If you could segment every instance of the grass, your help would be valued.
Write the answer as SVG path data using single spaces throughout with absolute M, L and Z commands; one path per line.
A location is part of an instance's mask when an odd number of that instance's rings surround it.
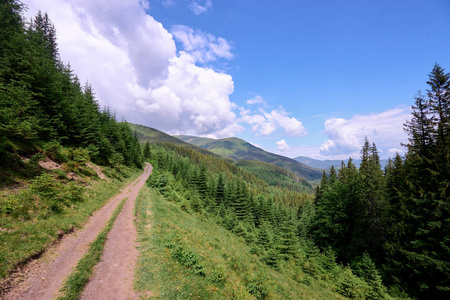
M 106 226 L 101 231 L 94 242 L 90 246 L 88 252 L 81 258 L 73 272 L 69 275 L 60 291 L 62 294 L 56 299 L 61 300 L 72 300 L 79 299 L 94 269 L 94 268 L 101 259 L 108 233 L 110 232 L 118 215 L 121 211 L 126 200 L 125 198 L 117 207 L 111 217 Z
M 116 179 L 108 181 L 95 181 L 87 177 L 82 178 L 90 184 L 89 188 L 83 188 L 84 192 L 84 200 L 72 204 L 59 213 L 50 214 L 46 214 L 41 211 L 31 210 L 26 211 L 26 217 L 9 214 L 0 212 L 0 279 L 4 278 L 18 266 L 43 253 L 48 246 L 75 228 L 81 228 L 89 216 L 104 205 L 107 200 L 119 192 L 121 188 L 125 186 L 139 176 L 143 171 L 128 169 L 122 172 L 122 176 L 118 179 L 116 172 L 113 172 Z M 0 200 L 1 207 L 12 193 L 3 191 Z M 28 201 L 35 201 L 31 197 Z M 110 173 L 112 170 L 103 170 Z M 17 194 L 24 193 L 19 191 Z
M 310 278 L 299 270 L 295 271 L 289 263 L 281 263 L 280 271 L 274 270 L 261 262 L 257 256 L 252 254 L 249 246 L 240 238 L 218 225 L 203 213 L 185 212 L 177 203 L 169 202 L 160 194 L 145 186 L 138 197 L 136 204 L 137 224 L 140 247 L 140 255 L 137 266 L 135 286 L 135 290 L 149 294 L 146 299 L 344 299 L 338 294 L 333 292 L 331 283 L 322 280 L 310 279 L 307 284 L 301 283 L 303 278 Z

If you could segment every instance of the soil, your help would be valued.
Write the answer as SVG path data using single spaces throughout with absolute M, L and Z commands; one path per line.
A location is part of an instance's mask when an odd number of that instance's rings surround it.
M 103 180 L 104 179 L 108 179 L 103 173 L 100 167 L 91 163 L 86 163 L 86 165 L 94 170 L 97 174 L 99 178 Z
M 32 261 L 13 274 L 10 278 L 4 281 L 8 283 L 8 291 L 2 299 L 52 299 L 56 297 L 65 279 L 73 269 L 110 218 L 117 205 L 124 199 L 128 198 L 111 231 L 108 235 L 102 260 L 96 268 L 94 277 L 88 285 L 82 299 L 137 299 L 138 295 L 133 293 L 133 273 L 137 256 L 136 231 L 133 221 L 133 210 L 136 197 L 151 172 L 152 167 L 148 164 L 141 176 L 111 199 L 91 217 L 82 230 L 66 235 L 55 245 L 51 247 L 38 259 Z
M 121 212 L 118 216 L 112 229 L 108 235 L 101 261 L 95 268 L 93 276 L 86 287 L 80 299 L 106 299 L 138 299 L 140 296 L 133 291 L 133 282 L 135 265 L 138 257 L 137 242 L 137 231 L 134 222 L 134 211 L 135 201 L 140 190 L 146 182 L 140 181 L 128 192 L 128 199 Z M 147 172 L 151 172 L 150 168 Z

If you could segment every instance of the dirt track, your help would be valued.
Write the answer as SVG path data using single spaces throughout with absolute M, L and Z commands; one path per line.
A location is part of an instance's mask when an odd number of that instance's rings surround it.
M 65 278 L 70 274 L 73 269 L 110 218 L 117 205 L 124 199 L 128 198 L 111 231 L 108 235 L 102 260 L 95 270 L 94 277 L 88 285 L 82 299 L 131 299 L 136 298 L 132 290 L 133 273 L 137 256 L 136 243 L 136 231 L 133 221 L 133 213 L 134 203 L 139 192 L 152 170 L 151 166 L 147 165 L 142 175 L 132 183 L 127 186 L 123 191 L 112 198 L 99 210 L 91 217 L 82 230 L 67 235 L 54 247 L 45 253 L 40 259 L 33 261 L 22 269 L 24 279 L 19 283 L 14 285 L 9 293 L 5 295 L 4 299 L 31 299 L 36 300 L 41 299 L 45 300 L 52 299 L 57 295 Z

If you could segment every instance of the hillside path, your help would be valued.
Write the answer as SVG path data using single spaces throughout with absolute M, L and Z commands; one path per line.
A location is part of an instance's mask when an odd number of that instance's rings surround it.
M 58 244 L 50 249 L 39 259 L 33 261 L 21 269 L 21 275 L 25 278 L 19 283 L 14 285 L 10 291 L 4 297 L 4 299 L 19 299 L 48 300 L 56 297 L 65 279 L 71 272 L 78 262 L 87 251 L 90 245 L 98 235 L 101 230 L 106 224 L 117 206 L 123 199 L 128 198 L 121 213 L 116 220 L 115 224 L 129 214 L 123 212 L 131 210 L 131 219 L 127 218 L 125 222 L 121 221 L 122 226 L 126 226 L 126 232 L 133 236 L 132 227 L 134 227 L 132 214 L 135 200 L 140 190 L 151 173 L 152 169 L 151 165 L 147 163 L 143 173 L 133 182 L 126 187 L 118 194 L 113 197 L 100 209 L 93 214 L 85 225 L 83 229 L 75 231 L 74 233 L 65 235 Z M 108 243 L 119 237 L 110 234 L 118 226 L 114 225 L 113 229 L 108 235 L 108 240 L 105 245 L 105 252 Z M 127 260 L 118 264 L 129 269 L 128 264 L 134 269 L 134 263 Z M 132 274 L 126 273 L 128 282 L 122 282 L 121 285 L 132 285 Z M 129 244 L 135 249 L 136 233 Z M 114 297 L 105 299 L 127 299 Z M 103 299 L 101 296 L 89 299 Z M 125 271 L 120 270 L 115 272 L 121 273 Z M 128 244 L 128 240 L 123 242 Z
M 130 191 L 128 195 L 129 199 L 126 202 L 107 237 L 101 261 L 97 265 L 94 270 L 94 275 L 90 280 L 81 296 L 82 300 L 87 299 L 106 300 L 139 299 L 139 295 L 133 291 L 133 285 L 134 271 L 138 255 L 137 230 L 134 221 L 134 213 L 135 201 L 141 188 L 145 185 L 145 181 L 139 181 Z M 151 166 L 148 172 L 151 173 Z

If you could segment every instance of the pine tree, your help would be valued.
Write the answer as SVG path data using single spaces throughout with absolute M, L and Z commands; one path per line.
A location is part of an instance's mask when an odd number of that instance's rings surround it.
M 450 213 L 448 185 L 449 171 L 449 146 L 448 136 L 449 126 L 448 122 L 450 77 L 439 65 L 435 65 L 429 76 L 427 98 L 419 94 L 413 107 L 412 119 L 405 124 L 405 131 L 409 134 L 408 152 L 402 168 L 397 161 L 398 167 L 389 172 L 390 180 L 388 188 L 391 202 L 390 219 L 390 233 L 392 237 L 386 245 L 387 255 L 386 272 L 390 281 L 405 283 L 412 294 L 420 298 L 444 299 L 450 297 Z M 395 180 L 397 168 L 404 177 L 400 180 Z
M 283 222 L 280 232 L 280 236 L 278 248 L 279 248 L 279 252 L 284 259 L 287 260 L 294 257 L 297 249 L 298 243 L 297 237 L 295 233 L 295 226 L 293 220 L 289 218 Z
M 150 145 L 148 140 L 147 140 L 144 146 L 143 151 L 143 158 L 147 160 L 148 159 L 150 159 Z

